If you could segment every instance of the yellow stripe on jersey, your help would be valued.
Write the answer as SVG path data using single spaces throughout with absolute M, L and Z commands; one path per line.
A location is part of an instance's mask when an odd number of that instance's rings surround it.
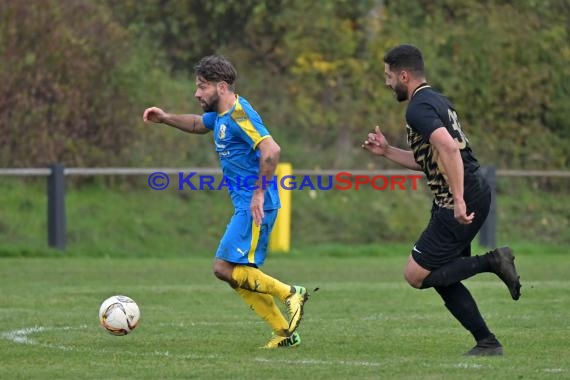
M 260 142 L 265 139 L 271 136 L 268 135 L 262 137 L 250 120 L 247 114 L 238 100 L 236 104 L 235 108 L 231 116 L 232 118 L 239 126 L 251 139 L 254 143 L 254 150 Z
M 255 263 L 255 253 L 259 240 L 261 226 L 256 225 L 254 222 L 253 218 L 251 218 L 252 228 L 251 240 L 250 249 L 248 253 L 248 262 L 251 263 Z

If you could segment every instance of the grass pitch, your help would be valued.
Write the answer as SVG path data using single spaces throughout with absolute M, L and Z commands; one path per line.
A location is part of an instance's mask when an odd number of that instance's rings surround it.
M 505 346 L 505 356 L 492 358 L 468 358 L 461 355 L 473 345 L 472 338 L 449 314 L 434 290 L 415 290 L 406 285 L 402 277 L 405 255 L 368 256 L 334 255 L 295 252 L 288 255 L 272 255 L 263 270 L 287 282 L 321 288 L 311 296 L 301 328 L 302 345 L 297 348 L 268 351 L 259 349 L 270 337 L 270 331 L 228 286 L 215 279 L 211 272 L 212 258 L 201 257 L 152 259 L 59 257 L 47 258 L 0 258 L 0 357 L 0 379 L 115 379 L 348 379 L 525 379 L 570 378 L 570 319 L 570 258 L 563 254 L 517 254 L 517 261 L 523 284 L 521 300 L 512 302 L 505 286 L 490 273 L 466 281 L 490 327 Z M 125 294 L 136 300 L 142 311 L 141 323 L 134 332 L 124 337 L 111 336 L 98 326 L 97 314 L 100 303 L 112 294 Z

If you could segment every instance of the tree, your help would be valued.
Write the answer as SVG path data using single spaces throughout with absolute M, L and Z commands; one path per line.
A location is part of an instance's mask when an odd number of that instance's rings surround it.
M 130 133 L 124 122 L 129 118 L 132 105 L 120 80 L 122 66 L 130 55 L 126 31 L 112 19 L 106 9 L 89 1 L 67 0 L 48 0 L 40 2 L 23 2 L 3 0 L 0 4 L 0 101 L 0 153 L 4 164 L 10 166 L 42 166 L 54 161 L 64 162 L 68 165 L 91 165 L 110 162 L 119 155 L 128 142 Z

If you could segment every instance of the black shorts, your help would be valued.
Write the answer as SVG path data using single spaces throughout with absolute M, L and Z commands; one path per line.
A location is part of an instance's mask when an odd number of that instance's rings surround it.
M 432 208 L 430 221 L 412 250 L 412 257 L 422 267 L 431 271 L 438 268 L 452 260 L 458 257 L 471 255 L 471 244 L 486 219 L 489 212 L 491 201 L 491 191 L 484 178 L 479 175 L 475 178 L 471 178 L 468 187 L 466 181 L 465 198 L 468 214 L 475 211 L 475 217 L 472 223 L 467 225 L 460 224 L 454 217 L 454 210 L 442 208 L 434 204 Z

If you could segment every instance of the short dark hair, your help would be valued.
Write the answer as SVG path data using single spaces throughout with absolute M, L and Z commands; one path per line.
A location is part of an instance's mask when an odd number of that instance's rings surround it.
M 390 70 L 408 70 L 418 75 L 424 75 L 424 63 L 421 51 L 415 46 L 408 44 L 401 44 L 388 51 L 384 57 L 384 62 L 390 66 Z
M 211 55 L 203 58 L 195 65 L 194 70 L 196 76 L 203 77 L 205 80 L 213 82 L 218 82 L 225 81 L 233 91 L 234 85 L 237 77 L 237 72 L 233 65 L 224 57 L 219 55 Z

